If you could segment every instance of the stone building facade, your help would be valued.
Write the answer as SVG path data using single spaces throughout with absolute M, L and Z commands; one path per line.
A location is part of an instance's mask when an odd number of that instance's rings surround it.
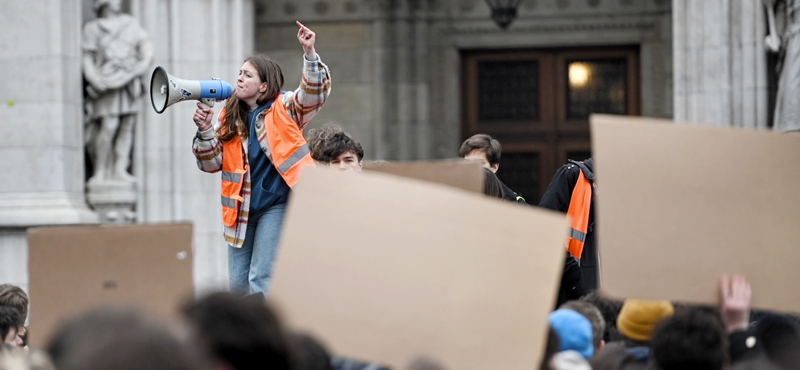
M 317 33 L 317 51 L 332 70 L 333 88 L 331 98 L 309 128 L 336 121 L 363 144 L 368 159 L 413 160 L 457 157 L 461 140 L 477 132 L 489 132 L 505 144 L 499 176 L 535 204 L 557 166 L 569 158 L 589 155 L 587 111 L 600 111 L 754 128 L 769 128 L 769 62 L 763 49 L 764 10 L 758 1 L 719 0 L 523 0 L 510 28 L 503 30 L 492 22 L 487 4 L 481 0 L 127 0 L 124 8 L 138 19 L 153 39 L 156 65 L 164 66 L 171 74 L 188 79 L 219 77 L 233 82 L 244 58 L 255 51 L 267 54 L 283 66 L 287 90 L 297 87 L 302 62 L 294 22 L 298 19 Z M 6 87 L 0 90 L 0 115 L 7 128 L 0 140 L 0 170 L 5 181 L 0 182 L 0 280 L 27 287 L 27 227 L 97 222 L 96 216 L 86 205 L 83 166 L 80 51 L 81 26 L 89 19 L 93 0 L 0 0 L 0 70 Z M 190 147 L 195 128 L 190 119 L 195 104 L 179 103 L 158 116 L 144 97 L 136 131 L 133 167 L 137 182 L 136 220 L 141 223 L 191 221 L 194 225 L 195 286 L 198 291 L 227 286 L 227 256 L 220 225 L 219 177 L 197 171 Z

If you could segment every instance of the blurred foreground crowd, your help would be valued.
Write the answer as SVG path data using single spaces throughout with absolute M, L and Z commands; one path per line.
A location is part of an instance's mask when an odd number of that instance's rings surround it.
M 224 370 L 267 369 L 284 370 L 382 370 L 390 367 L 360 359 L 332 356 L 321 341 L 308 334 L 291 331 L 282 325 L 276 314 L 262 295 L 238 296 L 228 293 L 215 293 L 184 304 L 178 319 L 168 321 L 147 316 L 130 308 L 104 308 L 82 313 L 61 324 L 42 349 L 29 349 L 26 343 L 28 334 L 25 324 L 29 303 L 27 294 L 17 286 L 0 285 L 0 330 L 4 343 L 0 356 L 0 370 L 50 370 L 151 369 L 174 370 L 207 369 Z M 800 326 L 795 315 L 750 310 L 752 292 L 749 284 L 743 276 L 723 277 L 720 281 L 720 306 L 691 306 L 665 301 L 630 299 L 619 301 L 606 298 L 594 291 L 576 300 L 567 301 L 549 314 L 549 335 L 540 368 L 556 370 L 569 369 L 623 370 L 644 369 L 670 370 L 703 369 L 794 369 L 800 367 Z M 403 370 L 445 370 L 448 366 L 430 355 L 423 353 L 408 359 Z

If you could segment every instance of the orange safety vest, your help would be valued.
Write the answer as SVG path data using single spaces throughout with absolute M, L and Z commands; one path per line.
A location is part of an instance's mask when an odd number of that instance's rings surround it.
M 572 219 L 570 234 L 567 239 L 566 244 L 567 249 L 571 255 L 580 260 L 583 250 L 588 230 L 589 217 L 591 205 L 592 193 L 592 186 L 590 182 L 584 174 L 582 169 L 579 166 L 579 176 L 573 190 L 567 214 Z
M 295 121 L 288 114 L 283 103 L 283 93 L 276 98 L 266 114 L 264 121 L 270 158 L 269 158 L 284 180 L 292 188 L 298 183 L 301 169 L 304 165 L 314 166 L 314 162 L 310 155 L 310 151 L 302 132 Z M 230 228 L 236 224 L 240 206 L 244 201 L 242 194 L 244 174 L 249 170 L 243 148 L 241 137 L 237 135 L 232 140 L 223 143 L 223 153 L 221 198 L 223 218 L 223 223 Z M 224 117 L 224 108 L 220 113 L 220 117 Z M 258 138 L 249 138 L 254 141 Z

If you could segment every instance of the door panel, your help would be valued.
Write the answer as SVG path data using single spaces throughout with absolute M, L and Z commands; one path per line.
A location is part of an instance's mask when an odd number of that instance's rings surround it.
M 537 204 L 556 170 L 569 159 L 582 160 L 591 156 L 588 116 L 593 113 L 638 115 L 640 100 L 638 47 L 608 47 L 603 48 L 547 49 L 500 51 L 463 51 L 462 56 L 462 84 L 465 88 L 462 101 L 462 140 L 477 133 L 489 134 L 501 142 L 503 149 L 498 177 L 512 189 L 523 195 L 530 204 Z

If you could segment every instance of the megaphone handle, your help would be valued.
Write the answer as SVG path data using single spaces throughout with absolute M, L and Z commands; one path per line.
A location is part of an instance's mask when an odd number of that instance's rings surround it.
M 204 99 L 200 99 L 200 100 L 202 103 L 210 108 L 213 108 L 214 105 L 216 100 L 212 98 L 202 98 Z

